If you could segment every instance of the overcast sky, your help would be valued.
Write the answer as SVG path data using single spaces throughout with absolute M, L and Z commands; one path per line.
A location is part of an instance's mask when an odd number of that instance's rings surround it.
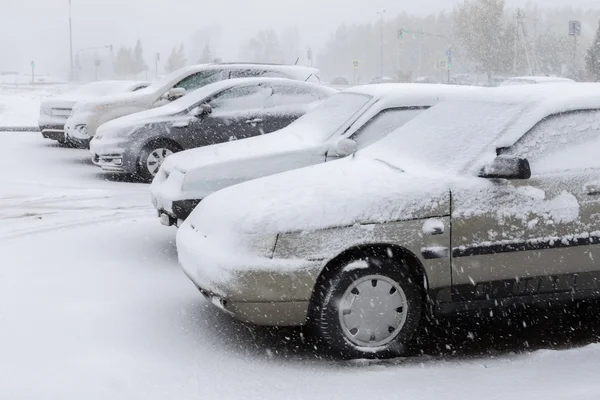
M 215 24 L 220 26 L 221 35 L 216 53 L 226 59 L 233 59 L 237 57 L 241 45 L 259 30 L 269 28 L 280 30 L 286 27 L 296 25 L 301 29 L 302 45 L 311 45 L 316 51 L 337 25 L 343 22 L 366 22 L 377 18 L 376 11 L 384 9 L 390 17 L 403 11 L 424 14 L 452 9 L 459 0 L 301 0 L 187 0 L 72 0 L 74 49 L 111 44 L 118 46 L 124 44 L 132 46 L 138 38 L 142 39 L 146 56 L 150 59 L 150 54 L 161 52 L 165 61 L 172 45 L 181 42 L 189 42 L 194 31 Z M 0 70 L 15 70 L 24 72 L 28 70 L 30 60 L 35 60 L 39 72 L 64 76 L 68 63 L 68 0 L 0 0 Z M 546 7 L 567 4 L 584 8 L 600 8 L 599 0 L 538 0 L 538 4 Z M 524 5 L 528 0 L 508 0 L 507 5 Z

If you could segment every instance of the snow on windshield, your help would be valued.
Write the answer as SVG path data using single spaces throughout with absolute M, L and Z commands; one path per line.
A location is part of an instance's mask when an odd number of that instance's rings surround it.
M 293 132 L 299 132 L 303 138 L 311 137 L 317 144 L 325 141 L 353 119 L 359 116 L 359 111 L 373 98 L 367 95 L 354 93 L 338 93 L 327 100 L 313 110 L 297 120 L 289 126 Z
M 457 101 L 455 102 L 442 102 L 420 115 L 378 142 L 358 153 L 362 156 L 382 160 L 403 169 L 419 165 L 451 172 L 461 172 L 477 156 L 487 148 L 491 151 L 496 151 L 489 145 L 502 134 L 506 127 L 526 109 L 527 103 L 513 104 L 490 102 L 477 102 Z

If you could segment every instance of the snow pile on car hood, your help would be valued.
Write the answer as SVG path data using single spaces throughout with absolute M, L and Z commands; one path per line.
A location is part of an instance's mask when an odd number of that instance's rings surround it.
M 258 136 L 236 141 L 226 142 L 222 143 L 189 150 L 171 155 L 165 161 L 162 167 L 167 171 L 176 169 L 184 173 L 208 167 L 217 169 L 222 168 L 224 164 L 237 162 L 244 159 L 253 158 L 280 152 L 293 151 L 309 145 L 298 136 L 293 134 L 285 128 L 282 130 L 265 135 Z
M 429 217 L 433 215 L 449 214 L 449 199 L 448 180 L 433 174 L 421 175 L 405 173 L 390 165 L 377 160 L 348 158 L 328 163 L 278 174 L 233 186 L 212 194 L 202 201 L 188 219 L 191 224 L 206 234 L 219 229 L 248 233 L 275 233 L 323 229 L 332 227 Z

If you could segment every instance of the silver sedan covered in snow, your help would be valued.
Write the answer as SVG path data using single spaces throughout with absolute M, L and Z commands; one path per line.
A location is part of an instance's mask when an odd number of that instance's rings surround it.
M 322 104 L 287 127 L 273 134 L 186 151 L 168 157 L 157 174 L 151 186 L 153 201 L 163 223 L 170 225 L 184 220 L 201 199 L 214 192 L 237 183 L 285 171 L 326 162 L 344 157 L 379 140 L 431 106 L 444 99 L 456 99 L 489 89 L 484 88 L 410 84 L 388 84 L 357 87 L 334 95 Z

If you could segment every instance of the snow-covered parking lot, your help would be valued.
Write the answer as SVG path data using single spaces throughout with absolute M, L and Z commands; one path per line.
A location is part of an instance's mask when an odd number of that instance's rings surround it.
M 596 306 L 550 319 L 551 313 L 533 316 L 531 322 L 515 316 L 510 327 L 504 320 L 480 323 L 468 318 L 447 320 L 444 324 L 461 324 L 450 336 L 433 338 L 425 346 L 425 354 L 384 362 L 338 361 L 320 357 L 297 329 L 249 328 L 212 308 L 179 269 L 174 241 L 176 231 L 160 225 L 151 206 L 147 186 L 103 176 L 90 162 L 88 151 L 60 148 L 37 133 L 1 133 L 0 178 L 0 399 L 315 399 L 561 399 L 597 399 L 600 395 L 600 345 L 595 344 L 600 327 Z

